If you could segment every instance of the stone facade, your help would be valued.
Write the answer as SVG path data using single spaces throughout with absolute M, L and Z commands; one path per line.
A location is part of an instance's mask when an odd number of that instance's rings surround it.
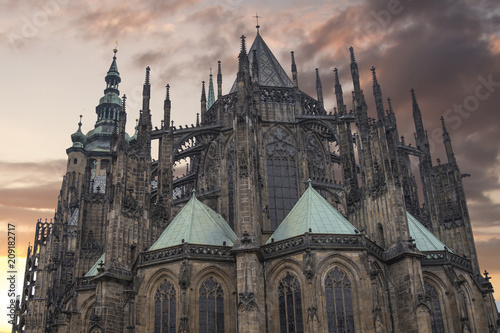
M 171 126 L 171 104 L 168 84 L 161 127 L 153 129 L 150 108 L 150 68 L 146 69 L 142 107 L 135 133 L 131 138 L 124 132 L 127 119 L 126 97 L 119 98 L 118 86 L 121 81 L 115 56 L 106 77 L 106 91 L 96 110 L 98 117 L 95 128 L 86 135 L 81 132 L 81 121 L 77 132 L 72 135 L 73 146 L 67 149 L 68 163 L 53 221 L 37 223 L 35 243 L 29 248 L 24 288 L 14 332 L 387 332 L 498 332 L 499 322 L 489 278 L 480 274 L 463 186 L 449 136 L 443 121 L 443 139 L 448 159 L 447 163 L 432 165 L 427 136 L 414 90 L 411 94 L 416 131 L 416 148 L 398 136 L 395 114 L 389 100 L 386 111 L 374 67 L 372 73 L 377 119 L 369 119 L 358 67 L 351 47 L 351 73 L 354 89 L 351 111 L 347 109 L 336 69 L 335 76 L 336 112 L 326 113 L 320 77 L 316 70 L 316 99 L 299 90 L 297 66 L 292 52 L 291 81 L 258 33 L 248 53 L 243 35 L 237 77 L 229 94 L 223 96 L 221 62 L 218 66 L 216 95 L 210 74 L 208 106 L 203 84 L 200 113 L 194 126 Z M 150 249 L 194 194 L 197 198 L 227 222 L 237 236 L 236 241 L 190 243 L 187 239 L 169 247 Z M 353 233 L 326 233 L 310 228 L 277 240 L 272 235 L 310 185 L 354 226 Z M 410 155 L 418 157 L 425 204 L 420 205 L 416 181 L 410 166 Z M 423 225 L 418 233 L 409 227 L 409 212 Z M 151 159 L 151 141 L 158 140 L 158 162 Z M 327 227 L 335 221 L 322 220 Z M 335 166 L 342 172 L 335 175 Z

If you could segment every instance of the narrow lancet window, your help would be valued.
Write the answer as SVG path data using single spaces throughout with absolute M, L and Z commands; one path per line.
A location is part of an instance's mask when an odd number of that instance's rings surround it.
M 432 333 L 445 333 L 441 309 L 439 299 L 439 295 L 434 287 L 426 282 L 424 283 L 426 298 L 429 303 Z
M 203 333 L 224 333 L 224 292 L 219 282 L 212 277 L 209 277 L 201 286 L 199 290 L 199 328 L 198 332 Z
M 278 297 L 280 329 L 280 333 L 300 333 L 304 332 L 303 325 L 303 321 L 300 283 L 296 277 L 288 272 L 287 272 L 284 278 L 280 282 L 278 288 Z
M 160 286 L 157 291 L 155 295 L 155 304 L 154 327 L 154 333 L 176 333 L 176 291 L 173 286 L 169 281 L 165 280 Z
M 351 284 L 349 279 L 346 274 L 339 270 L 337 266 L 334 269 L 330 270 L 325 279 L 325 293 L 327 314 L 328 328 L 328 333 L 354 333 L 354 325 L 353 308 L 351 290 Z

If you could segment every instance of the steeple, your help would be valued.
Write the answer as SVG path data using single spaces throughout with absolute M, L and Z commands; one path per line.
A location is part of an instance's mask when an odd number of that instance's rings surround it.
M 215 102 L 215 98 L 213 81 L 212 68 L 210 68 L 209 83 L 208 96 L 207 107 L 207 111 Z
M 170 86 L 168 83 L 166 86 L 166 95 L 164 103 L 164 127 L 167 128 L 169 127 L 171 115 L 171 109 L 170 90 Z
M 316 86 L 318 102 L 319 102 L 322 108 L 324 107 L 323 94 L 322 90 L 322 86 L 319 74 L 319 69 L 317 68 L 315 69 L 316 73 Z
M 202 89 L 200 103 L 201 101 L 201 111 L 202 119 L 204 114 L 207 110 L 207 102 L 205 88 L 205 81 L 202 81 Z
M 97 120 L 93 129 L 87 133 L 87 140 L 84 148 L 89 151 L 109 151 L 110 147 L 111 139 L 114 128 L 119 119 L 119 114 L 122 107 L 122 101 L 119 95 L 118 87 L 121 80 L 117 66 L 117 50 L 115 47 L 112 62 L 105 78 L 106 83 L 106 87 L 104 91 L 104 95 L 99 101 L 99 103 L 96 107 Z
M 448 132 L 446 128 L 445 123 L 443 116 L 442 115 L 440 119 L 442 123 L 443 135 L 443 140 L 448 161 L 451 164 L 456 164 L 456 160 L 453 151 L 451 140 Z
M 376 76 L 376 72 L 375 67 L 372 66 L 371 71 L 372 71 L 373 79 L 373 92 L 375 100 L 378 119 L 380 122 L 384 123 L 385 121 L 384 108 L 382 94 L 381 89 Z
M 298 82 L 297 67 L 295 62 L 294 51 L 291 51 L 291 62 L 292 60 L 291 69 L 292 73 L 293 85 L 294 87 L 298 87 Z
M 217 78 L 218 94 L 218 98 L 221 98 L 222 96 L 222 79 L 221 66 L 221 62 L 219 59 L 218 64 L 218 71 Z

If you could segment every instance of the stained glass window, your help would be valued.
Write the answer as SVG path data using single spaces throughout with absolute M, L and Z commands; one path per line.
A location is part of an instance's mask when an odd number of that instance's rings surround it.
M 269 195 L 269 215 L 271 226 L 271 230 L 275 230 L 280 223 L 281 223 L 298 199 L 298 180 L 296 162 L 296 149 L 292 142 L 290 135 L 281 128 L 276 128 L 269 136 L 266 147 L 267 153 L 267 171 Z
M 354 325 L 353 308 L 351 290 L 351 284 L 349 279 L 346 274 L 339 270 L 337 266 L 335 268 L 329 271 L 325 279 L 325 291 L 328 327 L 328 333 L 350 333 L 354 332 Z
M 433 333 L 445 333 L 441 309 L 437 291 L 434 287 L 425 282 L 424 284 L 426 297 L 430 304 L 430 315 L 432 330 Z
M 154 327 L 154 333 L 176 333 L 176 292 L 173 286 L 169 281 L 165 280 L 160 286 L 157 291 L 155 295 L 155 304 Z
M 287 272 L 284 278 L 280 282 L 278 288 L 279 319 L 280 321 L 280 333 L 299 333 L 304 332 L 303 325 L 303 321 L 300 284 L 297 278 L 289 272 Z
M 224 293 L 220 284 L 213 277 L 209 277 L 201 286 L 199 290 L 199 328 L 198 332 L 207 333 L 224 333 Z

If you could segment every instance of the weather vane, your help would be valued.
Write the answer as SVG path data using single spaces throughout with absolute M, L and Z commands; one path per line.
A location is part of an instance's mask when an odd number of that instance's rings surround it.
M 114 49 L 115 53 L 117 52 L 118 44 L 117 39 L 115 42 L 116 44 Z

